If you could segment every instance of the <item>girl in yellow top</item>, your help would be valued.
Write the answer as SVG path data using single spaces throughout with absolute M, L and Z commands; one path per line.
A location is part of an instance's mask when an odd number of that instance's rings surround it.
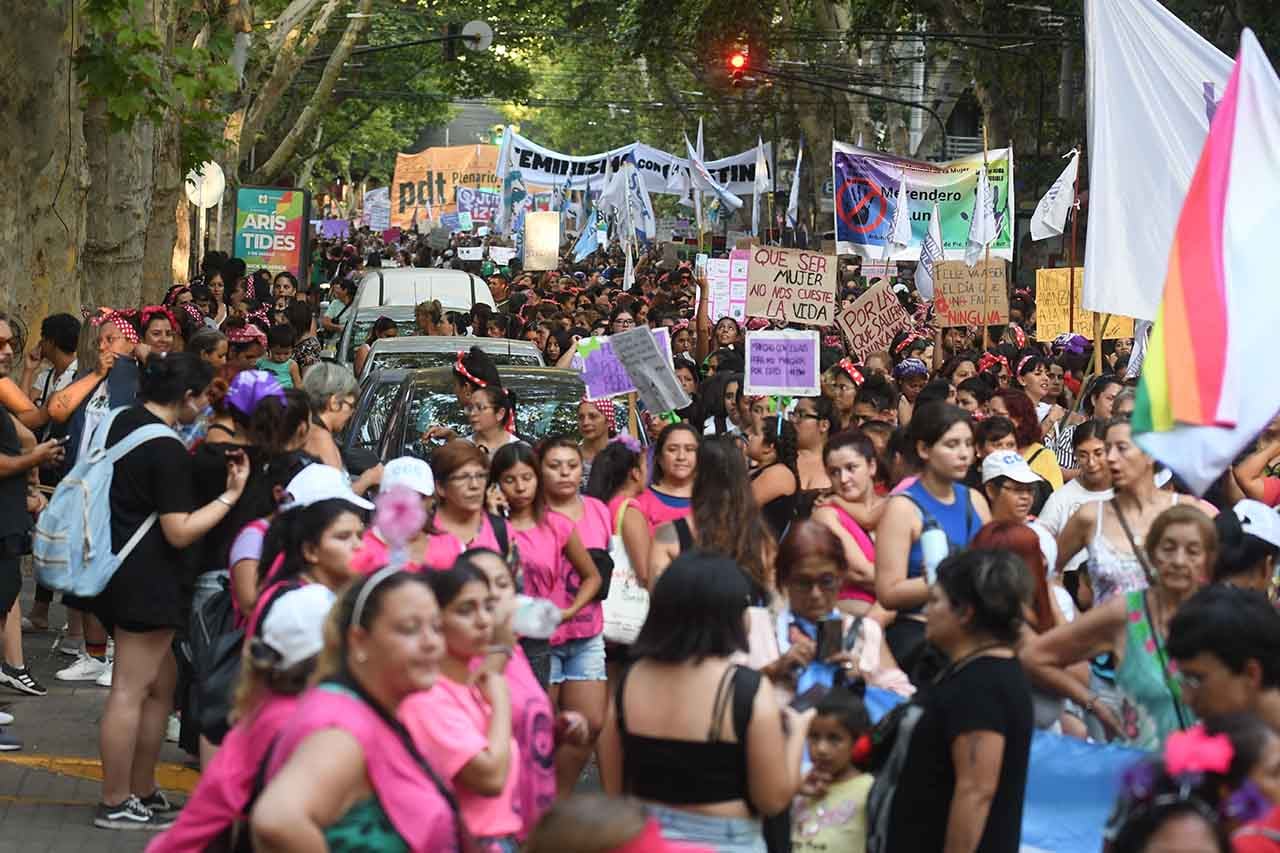
M 874 778 L 858 766 L 869 761 L 871 751 L 870 734 L 872 724 L 861 697 L 846 687 L 834 687 L 819 703 L 807 736 L 808 755 L 813 764 L 799 795 L 794 800 L 791 812 L 792 850 L 796 853 L 828 853 L 835 850 L 844 853 L 864 853 L 866 842 L 865 806 Z
M 1028 463 L 1032 470 L 1046 481 L 1054 491 L 1062 487 L 1064 482 L 1061 468 L 1054 452 L 1043 444 L 1043 432 L 1033 402 L 1022 390 L 1002 389 L 995 394 L 990 403 L 990 415 L 1008 417 L 1014 424 L 1018 451 Z

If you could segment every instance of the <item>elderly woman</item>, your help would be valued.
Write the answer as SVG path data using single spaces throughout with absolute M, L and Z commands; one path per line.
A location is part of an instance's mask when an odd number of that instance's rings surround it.
M 358 387 L 355 377 L 349 368 L 330 362 L 321 362 L 309 369 L 303 379 L 303 389 L 309 397 L 312 411 L 312 427 L 308 432 L 303 450 L 326 464 L 344 471 L 346 470 L 335 435 L 343 430 L 353 416 L 358 397 Z M 351 486 L 357 494 L 363 494 L 379 482 L 383 466 L 377 465 L 364 472 Z

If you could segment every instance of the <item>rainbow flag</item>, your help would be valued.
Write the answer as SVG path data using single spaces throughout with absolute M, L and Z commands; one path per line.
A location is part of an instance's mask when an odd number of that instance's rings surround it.
M 1162 301 L 1143 365 L 1133 421 L 1139 445 L 1173 470 L 1197 495 L 1206 491 L 1280 409 L 1280 383 L 1269 373 L 1280 309 L 1280 289 L 1275 286 L 1275 232 L 1280 223 L 1280 81 L 1251 30 L 1244 30 L 1236 66 L 1217 110 L 1181 211 L 1170 255 Z

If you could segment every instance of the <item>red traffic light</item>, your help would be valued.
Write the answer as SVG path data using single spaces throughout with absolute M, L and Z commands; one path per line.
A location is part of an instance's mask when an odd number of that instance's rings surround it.
M 731 69 L 735 71 L 741 71 L 746 68 L 747 58 L 745 54 L 741 52 L 735 52 L 729 56 L 728 63 Z

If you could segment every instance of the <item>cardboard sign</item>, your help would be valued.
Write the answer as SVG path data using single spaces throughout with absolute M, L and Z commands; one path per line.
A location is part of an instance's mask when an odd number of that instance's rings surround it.
M 674 373 L 668 341 L 665 351 L 656 334 L 646 326 L 638 326 L 625 332 L 609 336 L 613 352 L 623 366 L 644 405 L 653 413 L 666 412 L 687 407 L 691 401 Z
M 730 315 L 731 294 L 730 289 L 730 260 L 726 258 L 712 258 L 707 260 L 706 269 L 706 279 L 709 290 L 708 302 L 709 318 L 713 324 L 721 318 Z
M 750 251 L 736 249 L 730 252 L 729 288 L 730 298 L 729 315 L 741 325 L 746 321 L 746 305 L 748 282 Z
M 577 357 L 573 361 L 574 368 L 578 370 L 586 386 L 586 394 L 589 400 L 605 399 L 634 392 L 638 390 L 613 349 L 612 342 L 616 336 L 598 336 L 579 341 Z M 672 359 L 669 330 L 661 327 L 653 335 L 668 365 Z
M 748 395 L 785 396 L 817 396 L 820 392 L 820 375 L 819 366 L 820 346 L 818 331 L 783 330 L 779 331 L 749 331 L 746 338 L 745 383 L 744 393 Z
M 750 250 L 746 312 L 750 316 L 814 326 L 825 326 L 834 323 L 836 310 L 837 272 L 837 259 L 833 256 L 798 249 L 758 246 Z
M 459 259 L 465 261 L 479 261 L 483 259 L 484 246 L 468 246 L 458 248 L 457 253 Z
M 1006 277 L 1006 261 L 993 259 L 987 262 L 980 262 L 971 268 L 963 261 L 937 262 L 934 272 L 935 292 L 935 314 L 937 323 L 943 327 L 997 325 L 1007 323 L 1009 307 Z
M 1068 308 L 1071 291 L 1070 271 L 1066 268 L 1037 269 L 1036 274 L 1036 336 L 1039 341 L 1050 341 L 1057 336 L 1069 332 L 1079 334 L 1091 340 L 1094 336 L 1094 314 L 1084 309 L 1082 304 L 1085 271 L 1082 266 L 1075 269 L 1074 318 Z M 1112 315 L 1103 331 L 1103 339 L 1127 338 L 1134 337 L 1134 319 Z
M 841 311 L 837 318 L 837 324 L 844 334 L 856 360 L 865 360 L 870 354 L 889 350 L 893 337 L 899 332 L 912 326 L 912 318 L 903 307 L 887 281 L 881 281 L 863 294 L 848 308 Z
M 524 270 L 555 270 L 559 263 L 558 251 L 559 247 L 560 213 L 553 211 L 528 212 L 524 217 L 523 266 Z
M 398 154 L 391 189 L 391 224 L 407 229 L 415 223 L 421 225 L 428 219 L 446 212 L 456 212 L 455 195 L 459 187 L 501 189 L 501 181 L 496 173 L 499 149 L 498 145 L 462 145 L 430 148 L 415 154 Z
M 500 265 L 507 265 L 515 257 L 516 249 L 512 247 L 493 246 L 491 245 L 488 250 L 490 259 Z

